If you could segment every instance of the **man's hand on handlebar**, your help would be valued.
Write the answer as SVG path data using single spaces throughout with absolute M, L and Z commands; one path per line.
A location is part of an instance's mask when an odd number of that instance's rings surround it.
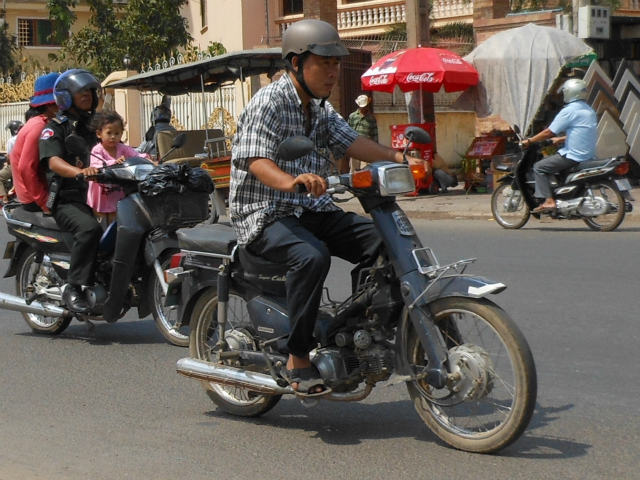
M 91 177 L 96 175 L 99 173 L 99 169 L 91 166 L 80 170 L 79 175 L 81 175 L 86 178 L 87 177 Z
M 321 176 L 309 173 L 298 175 L 293 181 L 292 188 L 295 191 L 300 191 L 301 187 L 297 187 L 297 185 L 304 186 L 307 192 L 316 197 L 320 196 L 326 192 L 327 186 L 326 180 Z

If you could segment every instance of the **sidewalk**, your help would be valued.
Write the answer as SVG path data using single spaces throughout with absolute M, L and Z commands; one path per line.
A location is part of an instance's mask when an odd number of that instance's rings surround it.
M 451 189 L 446 193 L 431 195 L 427 194 L 415 197 L 397 196 L 398 205 L 412 218 L 421 219 L 492 219 L 491 208 L 491 193 L 466 193 L 463 188 L 459 187 L 455 189 Z M 640 187 L 636 187 L 630 192 L 635 201 L 632 203 L 634 210 L 627 214 L 624 221 L 640 221 Z M 341 208 L 363 214 L 363 210 L 358 200 L 354 198 L 346 202 L 338 204 Z

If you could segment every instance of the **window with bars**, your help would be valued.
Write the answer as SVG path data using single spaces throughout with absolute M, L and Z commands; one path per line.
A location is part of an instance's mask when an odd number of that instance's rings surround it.
M 303 0 L 283 0 L 283 14 L 284 16 L 303 13 Z
M 51 21 L 47 19 L 32 19 L 18 18 L 18 40 L 19 46 L 61 46 L 61 35 L 54 35 Z

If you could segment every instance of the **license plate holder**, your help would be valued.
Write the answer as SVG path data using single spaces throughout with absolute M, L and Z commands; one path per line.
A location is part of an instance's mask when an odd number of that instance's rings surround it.
M 627 191 L 631 190 L 631 186 L 629 181 L 626 177 L 621 179 L 615 179 L 616 186 L 617 186 L 620 191 Z

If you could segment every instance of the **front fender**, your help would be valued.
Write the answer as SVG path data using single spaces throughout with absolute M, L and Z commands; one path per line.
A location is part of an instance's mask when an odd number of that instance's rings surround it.
M 428 309 L 429 304 L 441 298 L 454 297 L 460 297 L 479 298 L 484 297 L 490 294 L 496 294 L 501 292 L 507 288 L 505 284 L 491 281 L 483 277 L 468 275 L 459 275 L 444 276 L 431 283 L 427 293 L 420 298 L 420 305 Z M 398 372 L 402 375 L 410 375 L 413 373 L 406 362 L 407 354 L 407 345 L 409 328 L 411 321 L 408 308 L 404 308 L 397 335 L 399 346 L 396 352 L 397 356 L 396 361 Z
M 504 291 L 507 287 L 502 283 L 489 280 L 483 277 L 470 275 L 452 275 L 450 276 L 444 276 L 431 283 L 427 292 L 421 299 L 421 303 L 429 303 L 439 298 L 452 297 L 463 297 L 480 298 L 492 294 L 496 294 Z

